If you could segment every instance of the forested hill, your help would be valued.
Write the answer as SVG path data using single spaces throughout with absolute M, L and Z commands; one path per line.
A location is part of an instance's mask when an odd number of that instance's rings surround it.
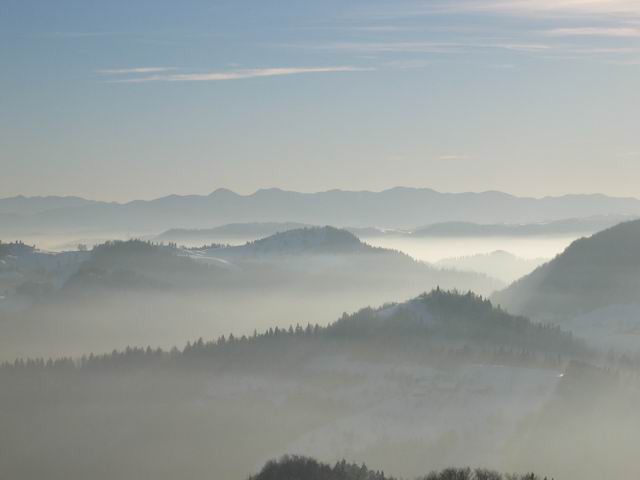
M 35 247 L 30 246 L 20 242 L 4 243 L 0 241 L 0 259 L 9 256 L 16 256 L 28 254 L 35 252 Z
M 126 289 L 168 287 L 190 287 L 208 285 L 214 280 L 223 269 L 199 263 L 189 258 L 173 245 L 165 246 L 137 240 L 110 241 L 93 248 L 88 259 L 82 263 L 77 273 L 68 280 L 66 286 L 67 290 L 94 288 Z
M 370 470 L 364 465 L 350 464 L 343 460 L 331 465 L 319 462 L 311 458 L 296 456 L 285 456 L 279 460 L 268 462 L 257 475 L 250 477 L 249 480 L 396 480 L 395 477 L 387 476 L 384 472 Z M 542 480 L 534 474 L 519 475 L 515 474 L 504 476 L 498 472 L 481 469 L 472 470 L 468 468 L 451 468 L 436 472 L 432 472 L 418 480 Z
M 423 337 L 435 342 L 463 343 L 474 346 L 502 346 L 539 352 L 552 352 L 562 354 L 576 353 L 582 349 L 581 344 L 573 340 L 572 336 L 556 327 L 533 323 L 525 317 L 513 316 L 503 310 L 494 307 L 490 301 L 470 292 L 465 294 L 437 289 L 406 302 L 387 306 L 380 309 L 364 309 L 352 315 L 346 315 L 326 329 L 328 334 L 344 337 L 356 336 L 379 335 L 386 337 L 403 336 L 409 339 Z
M 343 351 L 369 351 L 370 356 L 411 352 L 426 356 L 445 353 L 463 357 L 477 353 L 496 355 L 494 359 L 505 358 L 510 360 L 517 356 L 533 361 L 538 354 L 545 358 L 570 358 L 588 353 L 583 344 L 557 327 L 535 324 L 523 317 L 516 317 L 493 307 L 489 301 L 472 293 L 462 294 L 437 289 L 405 303 L 389 305 L 378 309 L 367 308 L 350 315 L 345 314 L 340 319 L 326 327 L 308 325 L 304 327 L 298 325 L 287 329 L 271 328 L 264 333 L 238 337 L 232 335 L 209 342 L 201 340 L 187 344 L 182 350 L 174 349 L 169 352 L 158 349 L 129 348 L 122 352 L 115 351 L 107 355 L 91 355 L 76 361 L 71 359 L 18 361 L 4 365 L 5 369 L 26 367 L 71 368 L 100 368 L 179 364 L 189 365 L 195 362 L 205 365 L 259 365 L 263 363 L 283 365 L 292 368 L 314 356 Z
M 580 239 L 571 244 L 565 251 L 550 262 L 540 267 L 502 291 L 495 294 L 493 300 L 510 311 L 543 319 L 560 319 L 573 316 L 610 305 L 636 303 L 640 302 L 640 220 L 623 223 L 587 238 Z
M 389 253 L 389 251 L 372 247 L 362 242 L 354 235 L 346 230 L 327 226 L 323 227 L 307 227 L 276 233 L 268 237 L 253 241 L 238 247 L 229 247 L 216 252 L 216 254 L 247 255 L 285 255 L 308 254 L 349 254 L 383 252 Z

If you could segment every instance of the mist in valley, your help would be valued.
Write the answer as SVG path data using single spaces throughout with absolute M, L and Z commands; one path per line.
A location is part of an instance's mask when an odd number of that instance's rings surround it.
M 0 480 L 638 480 L 640 476 L 640 148 L 637 117 L 640 110 L 640 3 L 636 0 L 446 0 L 366 1 L 132 1 L 87 2 L 22 0 L 2 3 L 0 62 Z
M 558 253 L 546 250 L 560 240 L 537 236 L 519 240 L 555 257 L 549 264 L 539 257 L 527 260 L 503 251 L 485 253 L 482 245 L 518 247 L 502 238 L 457 238 L 470 255 L 433 262 L 420 261 L 397 248 L 382 248 L 373 235 L 364 241 L 348 230 L 330 227 L 297 227 L 236 245 L 214 242 L 196 247 L 141 240 L 116 240 L 62 252 L 44 251 L 22 243 L 0 243 L 1 312 L 0 335 L 1 428 L 1 474 L 9 478 L 184 478 L 202 478 L 213 472 L 221 478 L 245 478 L 269 468 L 298 469 L 312 458 L 336 466 L 343 459 L 404 478 L 417 478 L 436 470 L 475 478 L 467 466 L 501 472 L 535 472 L 548 478 L 599 479 L 613 471 L 619 479 L 636 476 L 634 435 L 640 423 L 635 406 L 640 397 L 640 346 L 637 342 L 633 274 L 639 238 L 636 220 L 574 242 Z M 554 275 L 554 303 L 521 300 L 539 295 L 544 276 Z M 580 273 L 597 267 L 601 282 L 575 284 L 569 275 L 580 266 Z M 562 313 L 567 318 L 518 315 L 522 305 Z M 510 286 L 509 282 L 520 268 L 524 275 Z M 400 246 L 393 235 L 382 244 Z M 623 284 L 629 288 L 615 291 L 604 287 Z M 561 308 L 562 297 L 577 310 Z M 603 323 L 603 310 L 614 316 Z M 428 245 L 431 239 L 408 240 Z M 436 240 L 444 249 L 449 238 Z M 486 273 L 493 268 L 501 280 Z M 267 463 L 283 457 L 282 464 Z

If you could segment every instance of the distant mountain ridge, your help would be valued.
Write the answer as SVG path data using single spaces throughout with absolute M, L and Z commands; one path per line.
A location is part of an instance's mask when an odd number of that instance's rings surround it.
M 609 228 L 622 222 L 636 219 L 636 215 L 615 215 L 598 215 L 581 218 L 571 218 L 545 222 L 539 222 L 523 224 L 478 224 L 467 222 L 447 222 L 430 225 L 416 229 L 411 235 L 417 237 L 447 237 L 452 236 L 456 237 L 471 236 L 522 236 L 553 235 L 566 235 L 592 233 Z
M 0 214 L 12 214 L 16 215 L 33 214 L 39 213 L 54 209 L 79 207 L 98 204 L 103 202 L 95 201 L 73 196 L 42 196 L 28 197 L 20 195 L 15 197 L 0 198 Z
M 428 188 L 413 188 L 398 187 L 379 192 L 331 190 L 317 193 L 303 193 L 274 189 L 263 189 L 249 195 L 242 195 L 221 188 L 208 195 L 168 196 L 149 201 L 137 200 L 123 204 L 87 201 L 82 199 L 63 200 L 58 197 L 49 201 L 38 198 L 16 198 L 0 199 L 0 212 L 4 229 L 36 228 L 45 229 L 103 228 L 122 229 L 137 231 L 150 230 L 162 231 L 171 228 L 201 228 L 235 222 L 291 222 L 307 224 L 360 227 L 381 226 L 387 228 L 403 228 L 449 221 L 484 223 L 529 223 L 599 215 L 640 215 L 640 200 L 633 198 L 616 198 L 599 194 L 589 195 L 568 195 L 560 197 L 526 198 L 493 191 L 478 193 L 441 193 Z
M 463 238 L 468 237 L 500 237 L 575 236 L 591 234 L 623 222 L 635 219 L 635 215 L 615 215 L 611 214 L 558 220 L 548 222 L 483 224 L 468 222 L 442 222 L 412 229 L 400 229 L 371 227 L 359 227 L 341 226 L 360 238 L 403 237 L 423 238 L 427 239 L 447 237 Z M 226 224 L 211 228 L 172 228 L 149 238 L 157 242 L 172 242 L 193 246 L 203 245 L 209 243 L 243 243 L 278 233 L 301 228 L 319 226 L 304 223 L 288 222 L 241 222 Z

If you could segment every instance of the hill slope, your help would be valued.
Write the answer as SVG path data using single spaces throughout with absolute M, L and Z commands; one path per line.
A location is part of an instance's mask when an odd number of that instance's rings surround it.
M 272 270 L 274 280 L 278 278 L 278 272 L 295 275 L 296 281 L 315 279 L 325 285 L 344 285 L 344 288 L 355 289 L 374 286 L 387 294 L 382 298 L 407 298 L 406 294 L 414 295 L 422 291 L 438 287 L 471 290 L 483 294 L 489 294 L 504 285 L 499 281 L 478 273 L 440 269 L 418 261 L 407 255 L 398 251 L 370 246 L 348 231 L 327 226 L 298 229 L 280 233 L 241 246 L 212 248 L 195 253 L 211 260 L 226 261 L 246 271 L 267 266 Z M 397 292 L 405 292 L 398 297 Z
M 236 223 L 228 224 L 213 228 L 203 229 L 170 229 L 154 237 L 154 241 L 163 242 L 176 242 L 182 244 L 197 243 L 200 245 L 211 243 L 233 242 L 243 238 L 246 241 L 260 238 L 294 229 L 304 228 L 309 225 L 292 222 L 249 222 L 245 223 Z
M 494 295 L 493 300 L 511 311 L 539 318 L 554 319 L 567 318 L 612 305 L 637 303 L 640 298 L 640 220 L 621 224 L 587 238 L 579 239 L 572 244 L 559 256 L 513 284 L 506 289 Z
M 250 242 L 243 246 L 223 248 L 215 251 L 235 255 L 290 255 L 313 254 L 346 254 L 369 253 L 383 250 L 374 248 L 362 242 L 354 235 L 348 231 L 327 226 L 325 227 L 317 227 L 299 228 L 277 233 L 262 239 Z
M 528 417 L 546 403 L 557 387 L 564 360 L 571 357 L 571 340 L 555 328 L 543 327 L 499 311 L 479 297 L 436 291 L 406 303 L 347 315 L 329 327 L 271 328 L 260 335 L 219 337 L 218 341 L 189 344 L 182 350 L 127 349 L 107 355 L 89 355 L 75 362 L 62 359 L 57 361 L 21 360 L 0 370 L 0 430 L 18 432 L 14 439 L 0 435 L 0 478 L 103 479 L 247 478 L 256 465 L 290 451 L 326 459 L 349 456 L 411 479 L 431 469 L 464 464 L 502 466 L 502 449 L 520 420 Z M 98 459 L 93 452 L 106 444 Z M 293 318 L 306 325 L 307 316 Z M 283 480 L 282 471 L 269 478 Z M 593 455 L 587 460 L 602 461 Z

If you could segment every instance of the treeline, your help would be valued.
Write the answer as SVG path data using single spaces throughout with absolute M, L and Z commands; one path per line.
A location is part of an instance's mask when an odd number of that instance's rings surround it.
M 18 241 L 7 243 L 0 241 L 0 258 L 10 255 L 15 255 L 32 252 L 35 248 L 35 246 L 31 246 L 26 244 L 22 241 Z
M 582 354 L 587 350 L 583 343 L 574 339 L 571 333 L 562 330 L 557 326 L 534 323 L 525 317 L 512 315 L 500 308 L 495 308 L 489 300 L 472 292 L 463 294 L 456 291 L 446 291 L 439 288 L 424 294 L 407 304 L 391 305 L 386 308 L 395 307 L 391 315 L 380 314 L 380 310 L 364 309 L 352 315 L 346 315 L 330 327 L 330 332 L 346 336 L 359 335 L 384 330 L 386 334 L 412 334 L 428 332 L 432 337 L 447 341 L 466 340 L 477 345 L 488 345 L 509 347 L 534 352 L 569 354 Z M 420 311 L 417 315 L 416 308 Z
M 67 290 L 84 291 L 93 288 L 105 288 L 115 290 L 178 288 L 189 288 L 210 286 L 215 281 L 220 270 L 210 265 L 198 262 L 181 253 L 180 249 L 173 242 L 168 245 L 134 239 L 123 241 L 108 241 L 93 248 L 89 257 L 66 283 Z
M 268 462 L 258 474 L 249 478 L 249 480 L 398 480 L 394 477 L 385 475 L 383 471 L 374 471 L 369 469 L 364 465 L 350 464 L 343 460 L 338 462 L 333 466 L 308 457 L 294 456 L 285 456 L 279 460 Z M 482 469 L 458 468 L 450 468 L 437 472 L 432 472 L 416 480 L 542 480 L 542 478 L 534 474 L 508 474 L 504 475 L 494 471 Z M 543 480 L 552 480 L 545 476 Z
M 341 319 L 326 327 L 311 324 L 269 329 L 249 336 L 222 336 L 212 341 L 197 340 L 181 349 L 175 347 L 168 351 L 157 348 L 128 347 L 124 350 L 102 355 L 88 355 L 76 360 L 70 358 L 18 360 L 1 365 L 2 370 L 45 369 L 105 369 L 150 366 L 183 365 L 208 367 L 251 364 L 256 365 L 297 364 L 291 360 L 347 350 L 351 355 L 366 355 L 369 359 L 387 355 L 400 355 L 420 361 L 476 362 L 515 365 L 562 366 L 567 359 L 584 357 L 583 347 L 568 335 L 554 327 L 535 325 L 523 318 L 511 316 L 505 312 L 492 307 L 490 302 L 472 293 L 463 295 L 437 289 L 414 300 L 425 307 L 425 316 L 411 315 L 409 308 L 404 305 L 388 306 L 380 310 L 366 309 L 351 315 L 344 314 Z
M 322 227 L 305 227 L 276 233 L 266 237 L 247 242 L 240 249 L 252 252 L 273 253 L 302 253 L 351 254 L 360 253 L 389 255 L 405 262 L 418 265 L 427 266 L 427 264 L 418 261 L 409 255 L 398 250 L 373 246 L 363 241 L 350 231 L 330 226 Z

